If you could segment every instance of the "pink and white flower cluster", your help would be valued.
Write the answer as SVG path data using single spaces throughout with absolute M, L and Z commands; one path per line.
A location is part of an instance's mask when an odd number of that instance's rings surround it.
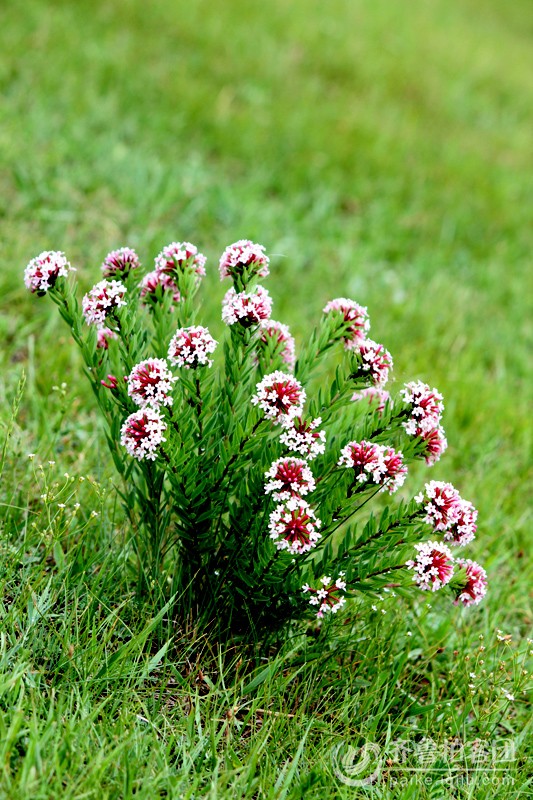
M 286 417 L 290 420 L 301 415 L 306 398 L 306 393 L 301 383 L 291 375 L 280 371 L 274 371 L 263 378 L 256 386 L 256 394 L 252 396 L 251 401 L 253 405 L 258 405 L 264 413 L 266 418 L 282 422 Z
M 275 543 L 278 550 L 285 550 L 293 554 L 301 554 L 307 552 L 315 547 L 322 534 L 318 533 L 322 522 L 317 518 L 313 509 L 307 502 L 298 496 L 294 496 L 282 502 L 271 512 L 269 525 L 270 537 Z
M 285 416 L 281 420 L 281 424 L 284 430 L 280 437 L 280 442 L 290 451 L 298 453 L 309 460 L 315 459 L 318 455 L 322 455 L 325 451 L 326 433 L 322 430 L 317 430 L 322 421 L 320 417 L 311 420 L 307 420 L 300 416 L 292 417 Z
M 267 347 L 271 347 L 275 353 L 279 354 L 282 360 L 292 372 L 294 369 L 296 360 L 295 353 L 295 341 L 287 325 L 270 319 L 260 321 L 260 343 Z
M 266 255 L 264 246 L 255 243 L 249 240 L 239 240 L 226 248 L 220 258 L 219 267 L 221 281 L 227 277 L 241 276 L 245 271 L 258 277 L 266 277 L 269 273 L 269 259 Z
M 351 299 L 343 298 L 337 298 L 328 302 L 324 308 L 323 313 L 331 317 L 337 312 L 343 317 L 339 324 L 343 331 L 343 338 L 345 349 L 350 350 L 355 350 L 366 339 L 366 335 L 370 328 L 370 323 L 366 307 L 360 305 Z
M 244 327 L 251 327 L 259 324 L 263 321 L 270 319 L 272 308 L 272 302 L 268 291 L 261 286 L 257 286 L 255 290 L 251 293 L 241 292 L 236 292 L 234 288 L 230 288 L 223 299 L 222 316 L 222 320 L 228 325 L 233 325 L 237 323 Z
M 264 247 L 249 240 L 240 240 L 226 248 L 220 259 L 219 268 L 221 280 L 227 277 L 234 279 L 234 287 L 228 290 L 223 300 L 222 309 L 222 320 L 229 326 L 237 324 L 245 328 L 256 326 L 271 320 L 272 302 L 268 292 L 263 286 L 247 287 L 252 278 L 265 277 L 269 275 L 269 259 L 266 255 Z M 273 327 L 281 323 L 272 323 Z
M 479 603 L 487 592 L 487 578 L 485 570 L 477 563 L 467 559 L 454 559 L 447 544 L 432 541 L 415 545 L 418 553 L 415 559 L 407 562 L 407 566 L 415 571 L 413 579 L 421 589 L 435 591 L 451 581 L 455 565 L 464 570 L 465 576 L 462 584 L 455 580 L 453 588 L 456 593 L 456 604 L 470 605 Z M 414 499 L 420 504 L 424 521 L 433 527 L 433 531 L 443 533 L 443 538 L 448 544 L 465 545 L 474 540 L 476 531 L 477 511 L 471 502 L 463 499 L 452 484 L 439 481 L 431 481 L 426 484 L 422 493 Z M 437 413 L 436 402 L 433 413 Z
M 407 562 L 406 566 L 414 571 L 413 580 L 423 591 L 437 591 L 453 579 L 455 566 L 465 571 L 465 580 L 455 588 L 456 596 L 455 603 L 461 603 L 466 606 L 477 604 L 482 600 L 487 591 L 487 576 L 485 570 L 478 564 L 468 559 L 454 559 L 450 550 L 445 544 L 432 541 L 416 544 L 417 555 L 414 559 Z
M 314 491 L 316 483 L 307 461 L 303 458 L 288 456 L 277 459 L 266 473 L 265 494 L 271 494 L 278 504 L 270 515 L 269 534 L 278 549 L 285 549 L 292 553 L 304 553 L 315 547 L 320 537 L 321 521 L 317 518 L 313 509 L 303 497 Z M 289 448 L 311 459 L 324 450 L 325 434 L 315 430 L 322 420 L 318 418 L 306 423 L 301 416 L 306 393 L 300 383 L 290 375 L 277 371 L 266 376 L 257 386 L 257 393 L 251 401 L 262 407 L 266 417 L 280 422 L 285 429 L 279 440 Z
M 140 295 L 145 304 L 157 299 L 158 291 L 163 295 L 171 293 L 173 304 L 179 303 L 182 298 L 178 286 L 179 277 L 181 273 L 190 272 L 196 276 L 197 284 L 205 274 L 206 257 L 199 252 L 196 246 L 188 242 L 173 242 L 163 248 L 164 249 L 155 257 L 155 270 L 145 275 L 141 283 Z
M 447 546 L 441 543 L 433 541 L 415 544 L 417 552 L 416 558 L 407 562 L 406 566 L 414 571 L 413 579 L 422 590 L 436 591 L 451 581 L 454 571 L 454 560 L 451 552 Z
M 353 469 L 355 473 L 355 479 L 358 483 L 363 484 L 370 482 L 387 489 L 391 494 L 398 490 L 404 482 L 408 471 L 403 461 L 403 453 L 395 451 L 392 447 L 363 440 L 359 442 L 355 441 L 349 442 L 341 451 L 341 455 L 338 461 L 338 466 Z
M 279 503 L 270 515 L 269 533 L 279 550 L 287 550 L 293 554 L 306 552 L 315 547 L 320 537 L 321 522 L 308 502 L 302 498 L 315 490 L 316 482 L 306 459 L 293 456 L 287 456 L 275 460 L 265 475 L 265 493 L 270 494 Z M 290 376 L 280 372 L 274 372 L 257 385 L 258 393 L 255 397 L 256 403 L 261 403 L 266 416 L 283 422 L 286 428 L 285 435 L 290 431 L 298 436 L 295 429 L 306 425 L 300 418 L 295 421 L 293 411 L 297 408 L 300 415 L 305 398 L 305 393 L 300 383 Z M 323 437 L 313 438 L 314 429 L 321 419 L 317 419 L 308 425 L 310 440 L 307 447 L 299 446 L 306 454 L 314 449 L 316 454 L 317 446 L 313 447 L 315 441 L 323 444 Z M 284 443 L 284 434 L 280 438 Z
M 140 296 L 145 305 L 148 301 L 157 299 L 157 292 L 159 287 L 163 296 L 167 293 L 172 293 L 172 299 L 173 303 L 180 303 L 181 296 L 175 281 L 169 274 L 155 270 L 145 275 L 141 282 Z
M 197 369 L 198 367 L 205 366 L 212 367 L 213 361 L 209 356 L 215 352 L 217 344 L 216 340 L 212 337 L 207 328 L 202 326 L 190 326 L 190 327 L 178 329 L 171 340 L 168 351 L 168 359 L 172 365 L 189 369 Z
M 164 273 L 170 275 L 176 275 L 181 271 L 186 270 L 194 272 L 199 278 L 204 277 L 206 273 L 205 268 L 206 258 L 203 254 L 199 253 L 197 247 L 189 242 L 173 242 L 163 248 L 164 249 L 155 257 L 155 271 L 158 273 Z
M 345 596 L 339 593 L 346 591 L 346 583 L 344 580 L 344 572 L 340 572 L 338 577 L 334 582 L 331 576 L 324 576 L 319 580 L 322 585 L 319 589 L 315 589 L 306 584 L 302 588 L 303 592 L 310 593 L 309 604 L 313 606 L 318 606 L 317 618 L 323 618 L 325 614 L 330 613 L 334 614 L 345 604 L 346 600 Z
M 466 583 L 458 591 L 455 604 L 461 603 L 466 606 L 475 605 L 479 604 L 485 595 L 488 587 L 487 574 L 483 567 L 469 559 L 456 559 L 456 565 L 461 569 L 466 570 Z
M 171 406 L 173 402 L 172 392 L 174 383 L 178 380 L 170 371 L 165 359 L 153 358 L 142 361 L 133 368 L 127 379 L 128 394 L 136 404 L 144 408 L 148 406 L 155 408 L 162 406 Z
M 133 270 L 140 268 L 140 261 L 138 255 L 132 248 L 126 247 L 122 247 L 108 253 L 101 267 L 104 278 L 125 277 Z
M 393 361 L 390 352 L 382 345 L 370 339 L 366 339 L 357 347 L 357 351 L 361 359 L 361 367 L 363 374 L 367 376 L 373 386 L 377 387 L 381 387 L 387 383 L 389 377 L 389 373 L 393 367 Z
M 156 460 L 158 448 L 165 440 L 164 434 L 167 426 L 159 410 L 150 406 L 148 406 L 128 416 L 121 428 L 121 443 L 132 457 L 138 460 Z
M 432 481 L 425 485 L 425 489 L 423 493 L 415 498 L 419 503 L 423 504 L 425 515 L 425 521 L 433 527 L 435 531 L 443 532 L 443 538 L 451 544 L 466 545 L 475 538 L 477 517 L 478 513 L 471 502 L 462 498 L 459 493 L 451 483 Z
M 82 304 L 83 313 L 87 324 L 93 324 L 100 328 L 105 326 L 106 318 L 113 312 L 119 308 L 126 305 L 125 296 L 127 290 L 123 283 L 117 280 L 108 280 L 104 279 L 99 282 L 83 297 Z
M 442 395 L 435 389 L 420 381 L 414 381 L 405 384 L 400 393 L 404 403 L 410 406 L 410 416 L 403 426 L 408 434 L 412 436 L 417 436 L 430 431 L 439 425 L 444 408 Z
M 27 288 L 32 292 L 42 296 L 51 288 L 54 286 L 59 277 L 67 277 L 70 271 L 75 271 L 68 261 L 63 253 L 59 251 L 43 251 L 29 262 L 24 272 L 24 281 Z
M 422 382 L 418 381 L 405 384 L 400 394 L 409 411 L 409 417 L 402 424 L 408 435 L 421 439 L 425 444 L 425 451 L 424 456 L 427 464 L 432 465 L 438 461 L 447 447 L 447 441 L 441 423 L 441 418 L 444 407 L 442 400 L 442 396 L 437 390 Z
M 275 460 L 265 475 L 267 482 L 265 486 L 265 494 L 271 494 L 275 500 L 283 501 L 295 496 L 302 497 L 315 489 L 316 484 L 312 473 L 307 463 L 304 459 L 292 457 L 286 457 Z
M 368 338 L 367 334 L 370 329 L 370 322 L 368 317 L 367 308 L 348 298 L 336 298 L 325 305 L 323 312 L 329 319 L 334 319 L 335 313 L 338 317 L 338 327 L 335 333 L 342 336 L 345 349 L 354 352 L 360 359 L 360 369 L 362 373 L 374 387 L 381 387 L 388 381 L 389 373 L 393 367 L 392 356 L 384 346 Z
M 440 425 L 426 433 L 422 434 L 420 437 L 425 446 L 424 457 L 427 464 L 431 466 L 438 461 L 447 448 L 448 444 L 443 427 Z

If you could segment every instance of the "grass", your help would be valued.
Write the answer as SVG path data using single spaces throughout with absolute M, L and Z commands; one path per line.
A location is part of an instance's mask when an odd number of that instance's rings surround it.
M 1 38 L 0 175 L 2 338 L 1 437 L 9 436 L 2 457 L 0 567 L 0 798 L 304 797 L 518 797 L 529 792 L 524 661 L 532 616 L 529 604 L 527 475 L 531 473 L 531 393 L 526 374 L 530 349 L 531 157 L 533 16 L 526 0 L 404 3 L 300 0 L 263 4 L 229 0 L 224 3 L 121 0 L 113 3 L 30 0 L 23 5 L 4 0 Z M 374 336 L 394 353 L 396 382 L 418 377 L 440 388 L 447 402 L 444 422 L 451 448 L 430 477 L 452 481 L 480 509 L 479 535 L 472 552 L 489 571 L 490 593 L 485 604 L 467 614 L 433 602 L 358 604 L 330 633 L 296 637 L 278 653 L 223 651 L 201 630 L 174 631 L 164 615 L 138 606 L 121 552 L 124 530 L 112 486 L 112 469 L 74 349 L 49 303 L 27 296 L 20 277 L 27 260 L 43 249 L 63 249 L 76 266 L 83 290 L 93 284 L 106 251 L 126 243 L 137 248 L 146 265 L 167 241 L 190 238 L 209 258 L 205 313 L 216 337 L 221 290 L 213 266 L 224 246 L 244 235 L 263 243 L 274 257 L 270 286 L 276 313 L 303 341 L 327 299 L 346 294 L 369 306 Z M 502 774 L 480 769 L 461 783 L 446 758 L 416 774 L 395 769 L 371 787 L 354 788 L 335 777 L 333 752 L 340 743 L 358 748 L 366 738 L 390 753 L 391 742 L 428 738 L 442 746 L 452 738 L 513 743 L 516 759 L 505 764 L 506 785 L 486 781 Z M 11 412 L 22 372 L 27 376 L 16 416 Z M 413 492 L 425 476 L 421 471 L 409 484 Z M 499 642 L 496 629 L 513 638 Z

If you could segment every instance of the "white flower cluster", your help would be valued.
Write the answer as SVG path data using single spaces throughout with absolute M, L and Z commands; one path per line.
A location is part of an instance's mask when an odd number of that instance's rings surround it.
M 414 571 L 413 579 L 422 590 L 437 591 L 452 580 L 455 566 L 464 571 L 464 575 L 454 578 L 455 605 L 460 603 L 465 606 L 478 605 L 487 593 L 488 584 L 486 571 L 476 562 L 466 559 L 454 559 L 449 548 L 444 544 L 432 541 L 414 545 L 418 552 L 416 558 L 407 562 L 406 566 Z
M 325 451 L 326 435 L 324 430 L 318 431 L 317 428 L 323 422 L 320 417 L 307 421 L 299 417 L 282 417 L 281 424 L 284 430 L 280 437 L 280 442 L 286 446 L 289 451 L 296 452 L 300 454 L 309 460 L 315 459 L 318 455 L 322 455 Z
M 205 274 L 205 267 L 206 259 L 204 255 L 198 252 L 196 246 L 188 242 L 173 242 L 163 248 L 164 249 L 155 257 L 155 269 L 144 276 L 141 283 L 140 297 L 144 304 L 151 304 L 158 301 L 158 294 L 166 295 L 171 294 L 174 305 L 182 301 L 182 297 L 178 288 L 179 274 L 187 271 L 195 274 L 197 285 Z
M 249 327 L 260 324 L 261 321 L 270 319 L 272 308 L 272 302 L 268 291 L 261 286 L 257 286 L 255 290 L 251 293 L 241 292 L 237 293 L 233 287 L 229 289 L 224 297 L 222 309 L 222 320 L 228 325 L 232 325 L 238 323 L 245 327 Z
M 153 358 L 142 361 L 133 368 L 127 379 L 128 394 L 136 404 L 144 408 L 148 406 L 156 408 L 162 406 L 171 406 L 173 402 L 172 392 L 174 383 L 179 379 L 171 374 L 165 359 Z
M 361 484 L 372 482 L 387 489 L 391 494 L 402 486 L 407 474 L 407 468 L 403 462 L 403 454 L 394 450 L 392 447 L 363 440 L 359 442 L 355 441 L 350 442 L 342 449 L 337 465 L 355 470 L 355 481 Z
M 155 272 L 160 273 L 174 273 L 180 268 L 187 268 L 193 270 L 200 278 L 206 275 L 205 269 L 206 257 L 200 253 L 195 245 L 188 242 L 173 242 L 163 248 L 164 249 L 155 257 Z
M 178 329 L 171 340 L 168 351 L 168 358 L 171 364 L 175 366 L 191 369 L 195 369 L 201 366 L 212 366 L 213 361 L 209 356 L 214 353 L 217 343 L 206 328 L 202 326 L 190 326 L 190 327 Z
M 279 550 L 285 550 L 293 554 L 301 554 L 307 552 L 315 547 L 321 535 L 319 531 L 322 522 L 317 518 L 313 509 L 308 503 L 299 497 L 295 496 L 279 504 L 271 513 L 269 526 L 270 536 Z
M 174 303 L 180 303 L 181 296 L 176 283 L 170 275 L 166 273 L 155 270 L 146 274 L 141 281 L 140 298 L 145 305 L 151 300 L 155 300 L 158 288 L 161 287 L 161 293 L 172 292 L 172 298 Z
M 265 494 L 271 493 L 278 504 L 271 513 L 269 526 L 270 538 L 274 540 L 277 548 L 295 554 L 304 553 L 315 547 L 320 537 L 321 521 L 317 518 L 313 509 L 302 497 L 314 491 L 316 484 L 312 473 L 306 460 L 294 457 L 282 457 L 273 462 L 266 474 Z M 252 403 L 261 407 L 266 417 L 281 422 L 295 433 L 294 417 L 301 415 L 306 396 L 302 385 L 290 375 L 279 371 L 275 371 L 263 379 L 256 387 L 257 394 L 252 398 Z M 323 441 L 320 437 L 318 441 L 323 445 Z M 279 438 L 283 442 L 284 434 Z
M 312 588 L 306 583 L 302 588 L 303 592 L 312 593 L 308 603 L 313 606 L 319 606 L 317 614 L 317 618 L 321 618 L 327 613 L 335 613 L 344 606 L 346 599 L 343 595 L 339 596 L 339 592 L 346 592 L 346 583 L 343 579 L 345 574 L 344 572 L 340 572 L 338 577 L 334 582 L 330 576 L 323 576 L 320 580 L 321 588 L 317 589 Z
M 381 387 L 388 381 L 389 373 L 393 367 L 393 361 L 390 352 L 382 345 L 370 339 L 366 339 L 357 347 L 357 351 L 361 357 L 362 361 L 362 368 L 363 372 L 368 374 L 369 379 L 374 386 Z
M 314 477 L 305 459 L 290 457 L 276 459 L 265 474 L 266 483 L 265 488 L 265 494 L 271 494 L 275 500 L 283 501 L 295 496 L 301 497 L 313 491 L 316 486 Z
M 466 584 L 459 593 L 456 600 L 456 604 L 460 602 L 466 606 L 475 605 L 479 604 L 486 594 L 488 585 L 486 570 L 477 563 L 469 559 L 459 559 L 455 562 L 457 567 L 466 571 L 467 580 Z
M 402 423 L 408 435 L 419 438 L 424 444 L 425 448 L 424 456 L 427 464 L 431 466 L 438 461 L 447 447 L 447 442 L 444 430 L 440 423 L 443 408 L 442 397 L 436 389 L 432 389 L 426 384 L 419 381 L 407 383 L 400 393 L 407 407 L 408 419 Z
M 294 338 L 291 334 L 289 328 L 286 324 L 269 319 L 260 322 L 261 333 L 260 342 L 266 346 L 273 342 L 275 351 L 279 353 L 282 360 L 292 372 L 294 369 L 296 360 L 295 349 L 295 342 Z
M 264 413 L 266 418 L 282 422 L 286 418 L 291 419 L 301 415 L 306 398 L 306 393 L 301 383 L 291 375 L 277 370 L 265 376 L 256 386 L 256 394 L 252 396 L 251 401 L 253 405 L 258 405 Z
M 337 298 L 328 302 L 324 308 L 323 313 L 330 316 L 337 312 L 343 316 L 341 323 L 344 333 L 343 337 L 345 349 L 349 350 L 353 350 L 357 349 L 361 342 L 365 340 L 367 334 L 370 329 L 370 323 L 368 315 L 367 308 L 360 305 L 351 299 L 345 298 Z
M 477 528 L 477 511 L 471 502 L 462 498 L 456 488 L 450 483 L 438 481 L 431 481 L 425 485 L 424 491 L 414 499 L 424 505 L 425 521 L 432 526 L 435 531 L 442 531 L 444 540 L 453 544 L 466 545 L 474 539 Z
M 131 271 L 140 267 L 140 261 L 138 255 L 132 248 L 126 247 L 122 247 L 107 254 L 101 267 L 102 274 L 106 278 L 112 278 L 116 276 L 127 276 Z
M 158 410 L 149 406 L 130 415 L 125 421 L 121 429 L 121 444 L 125 447 L 129 454 L 138 460 L 155 460 L 157 456 L 157 449 L 162 442 L 167 441 L 163 435 L 166 429 L 166 424 Z
M 370 323 L 366 307 L 362 306 L 350 299 L 341 297 L 328 302 L 322 311 L 335 324 L 334 339 L 340 336 L 343 340 L 345 349 L 353 352 L 360 357 L 360 369 L 374 387 L 382 387 L 388 381 L 389 373 L 393 367 L 393 361 L 390 352 L 381 344 L 366 337 L 370 328 Z
M 113 310 L 126 305 L 124 298 L 127 290 L 121 281 L 113 280 L 108 280 L 104 279 L 98 283 L 83 297 L 82 304 L 82 308 L 85 319 L 88 324 L 93 324 L 101 327 L 105 326 L 106 318 Z
M 413 579 L 421 589 L 426 590 L 436 591 L 448 583 L 452 579 L 454 571 L 454 560 L 451 552 L 447 546 L 434 540 L 416 544 L 415 548 L 418 552 L 416 558 L 407 562 L 406 566 L 414 571 Z
M 239 240 L 226 248 L 221 256 L 219 264 L 220 278 L 231 277 L 235 275 L 240 275 L 244 269 L 252 267 L 255 275 L 259 277 L 266 277 L 269 273 L 269 259 L 266 255 L 264 246 L 255 243 L 249 240 Z
M 24 273 L 24 281 L 27 288 L 33 293 L 44 294 L 55 285 L 58 277 L 67 277 L 70 271 L 75 271 L 68 261 L 63 253 L 59 251 L 43 251 L 29 262 Z
M 427 434 L 439 425 L 444 408 L 442 395 L 435 388 L 431 389 L 428 384 L 418 381 L 413 381 L 405 384 L 400 393 L 405 404 L 411 406 L 409 419 L 402 424 L 408 434 L 414 436 Z

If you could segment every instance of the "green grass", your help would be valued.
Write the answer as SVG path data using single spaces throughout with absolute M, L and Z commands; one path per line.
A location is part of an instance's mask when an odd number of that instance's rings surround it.
M 526 374 L 531 351 L 531 164 L 533 15 L 528 2 L 420 0 L 416 3 L 306 0 L 226 3 L 119 0 L 113 3 L 28 0 L 24 5 L 4 0 L 0 36 L 0 177 L 2 337 L 1 440 L 10 429 L 0 491 L 0 798 L 304 797 L 525 797 L 530 789 L 526 748 L 528 716 L 522 671 L 531 621 L 527 477 L 531 475 L 531 387 Z M 27 295 L 20 276 L 28 260 L 43 249 L 63 249 L 76 266 L 83 290 L 93 284 L 106 251 L 125 244 L 136 247 L 145 264 L 172 239 L 190 239 L 210 258 L 204 311 L 216 336 L 221 289 L 214 266 L 223 246 L 245 235 L 264 243 L 272 257 L 271 291 L 276 313 L 303 342 L 327 299 L 346 294 L 369 307 L 373 336 L 394 354 L 396 383 L 421 377 L 445 395 L 449 450 L 429 476 L 453 482 L 479 509 L 479 534 L 471 552 L 489 571 L 490 595 L 480 609 L 461 611 L 424 597 L 412 605 L 387 598 L 376 611 L 358 604 L 338 622 L 329 639 L 299 636 L 280 652 L 223 651 L 200 629 L 178 630 L 137 603 L 121 552 L 127 535 L 112 487 L 113 471 L 74 349 L 50 303 Z M 380 780 L 371 788 L 352 788 L 335 778 L 331 752 L 336 745 L 429 737 L 441 744 L 454 737 L 514 742 L 517 756 L 504 773 L 514 783 L 494 788 L 483 769 L 462 785 L 442 783 L 443 773 L 426 766 L 427 785 L 416 784 L 407 770 L 395 788 Z M 27 378 L 16 419 L 11 426 L 11 409 L 22 370 Z M 495 675 L 496 688 L 479 688 L 484 670 Z M 429 473 L 421 470 L 408 483 L 413 494 Z M 66 471 L 75 477 L 56 500 Z M 496 628 L 513 638 L 498 642 Z M 67 527 L 74 502 L 81 506 Z M 501 686 L 517 698 L 507 703 Z

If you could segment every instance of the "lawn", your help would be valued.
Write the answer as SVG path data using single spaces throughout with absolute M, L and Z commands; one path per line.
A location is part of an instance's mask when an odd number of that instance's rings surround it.
M 533 63 L 533 13 L 527 0 L 506 4 L 497 0 L 329 1 L 212 2 L 47 0 L 3 1 L 0 31 L 0 254 L 2 358 L 0 456 L 0 797 L 21 800 L 135 798 L 524 797 L 532 790 L 528 761 L 531 720 L 526 684 L 532 620 L 529 497 L 526 480 L 531 477 L 531 315 Z M 489 575 L 489 595 L 476 609 L 457 609 L 438 598 L 358 602 L 332 625 L 330 636 L 298 634 L 276 652 L 222 646 L 197 625 L 175 630 L 165 611 L 139 603 L 123 549 L 125 525 L 103 432 L 67 330 L 47 299 L 28 295 L 21 278 L 28 260 L 44 249 L 64 250 L 76 268 L 82 293 L 99 279 L 99 266 L 108 250 L 124 245 L 135 247 L 147 269 L 162 246 L 173 240 L 192 240 L 208 257 L 204 316 L 215 336 L 222 333 L 217 259 L 226 245 L 244 236 L 264 244 L 271 257 L 275 317 L 289 324 L 300 346 L 330 297 L 348 296 L 369 307 L 373 336 L 392 350 L 396 388 L 409 379 L 422 379 L 443 392 L 449 450 L 432 471 L 414 470 L 405 489 L 409 497 L 428 479 L 452 481 L 479 508 L 479 530 L 469 555 L 483 563 Z M 339 761 L 367 740 L 390 759 L 373 785 L 351 787 Z M 434 748 L 418 772 L 398 767 L 394 747 L 405 741 Z M 468 772 L 448 754 L 454 742 L 491 751 L 483 767 Z

